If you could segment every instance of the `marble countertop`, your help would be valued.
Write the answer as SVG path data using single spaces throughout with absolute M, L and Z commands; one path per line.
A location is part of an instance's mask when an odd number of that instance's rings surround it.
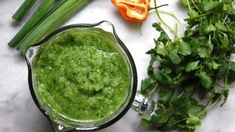
M 15 11 L 24 0 L 0 0 L 0 132 L 52 132 L 51 128 L 48 121 L 40 112 L 34 103 L 29 92 L 27 77 L 27 67 L 24 59 L 15 49 L 8 47 L 7 43 L 16 33 L 28 18 L 27 16 L 24 21 L 17 24 L 10 18 Z M 158 21 L 154 13 L 150 14 L 148 20 L 142 24 L 143 25 L 126 22 L 122 19 L 109 0 L 93 0 L 93 2 L 71 19 L 67 24 L 78 23 L 95 23 L 103 20 L 107 20 L 111 22 L 115 25 L 118 34 L 131 52 L 136 63 L 139 78 L 139 82 L 146 77 L 146 68 L 150 57 L 144 53 L 154 46 L 153 40 L 158 34 L 151 26 L 153 22 Z M 222 108 L 216 107 L 209 111 L 207 116 L 203 121 L 201 127 L 197 129 L 197 132 L 235 132 L 235 89 L 231 89 L 229 98 L 226 104 Z M 139 126 L 140 117 L 134 111 L 130 110 L 122 119 L 113 125 L 98 132 L 122 132 L 151 132 L 151 130 L 147 130 Z M 167 7 L 163 7 L 162 10 L 175 13 L 177 17 L 181 18 L 183 23 L 183 19 L 186 15 L 185 12 L 181 10 L 178 4 L 178 0 L 158 0 L 159 4 L 171 4 Z M 166 21 L 173 25 L 175 23 L 170 19 L 165 16 Z

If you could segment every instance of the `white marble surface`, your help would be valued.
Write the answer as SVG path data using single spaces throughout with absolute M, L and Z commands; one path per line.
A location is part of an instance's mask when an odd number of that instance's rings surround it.
M 14 24 L 11 17 L 14 12 L 23 1 L 24 0 L 0 0 L 0 132 L 52 132 L 48 122 L 35 105 L 30 95 L 27 80 L 27 69 L 26 64 L 22 56 L 19 55 L 16 50 L 8 47 L 7 44 L 10 39 L 15 35 L 24 22 L 18 24 Z M 103 20 L 108 20 L 114 24 L 120 37 L 127 46 L 132 54 L 136 63 L 138 72 L 139 82 L 146 76 L 146 68 L 148 64 L 149 58 L 145 53 L 148 49 L 154 46 L 153 39 L 158 33 L 150 26 L 153 22 L 158 21 L 155 15 L 151 14 L 146 22 L 140 28 L 140 24 L 128 23 L 121 19 L 119 15 L 109 0 L 93 0 L 93 2 L 69 21 L 67 24 L 76 23 L 94 23 Z M 235 132 L 235 89 L 232 89 L 227 102 L 222 108 L 217 107 L 208 112 L 208 116 L 204 119 L 201 127 L 197 129 L 197 132 Z M 102 132 L 150 132 L 150 130 L 145 130 L 139 126 L 139 118 L 137 114 L 130 110 L 122 119 L 112 126 L 99 131 Z M 161 9 L 164 10 L 175 13 L 182 21 L 186 14 L 181 10 L 177 3 L 178 0 L 159 0 L 159 5 L 167 3 L 171 5 Z M 174 22 L 169 18 L 164 18 L 173 26 Z

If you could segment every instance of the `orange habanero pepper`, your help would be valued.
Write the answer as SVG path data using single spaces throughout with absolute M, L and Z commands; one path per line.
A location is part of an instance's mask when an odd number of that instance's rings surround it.
M 124 19 L 129 20 L 127 21 L 140 22 L 145 21 L 148 15 L 148 10 L 150 6 L 150 0 L 112 0 L 112 2 L 120 11 L 120 12 Z

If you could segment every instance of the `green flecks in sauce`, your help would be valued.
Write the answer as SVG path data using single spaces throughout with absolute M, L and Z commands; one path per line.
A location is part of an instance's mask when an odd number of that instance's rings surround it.
M 38 96 L 47 107 L 60 114 L 70 119 L 77 120 L 99 120 L 108 117 L 119 109 L 125 100 L 130 87 L 131 80 L 129 67 L 123 55 L 117 46 L 112 34 L 96 28 L 76 29 L 70 30 L 61 34 L 46 44 L 40 47 L 35 59 L 33 61 L 33 70 L 37 86 Z

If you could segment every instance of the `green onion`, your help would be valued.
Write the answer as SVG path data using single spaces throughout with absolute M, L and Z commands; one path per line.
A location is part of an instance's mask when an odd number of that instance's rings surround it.
M 16 48 L 20 50 L 21 53 L 25 53 L 26 50 L 29 46 L 34 44 L 38 42 L 44 38 L 45 36 L 49 34 L 53 31 L 58 28 L 62 25 L 70 18 L 74 15 L 92 0 L 68 0 L 60 6 L 43 21 L 38 25 L 31 31 L 26 35 Z
M 14 20 L 18 21 L 22 20 L 22 19 L 33 5 L 36 1 L 37 0 L 25 0 L 24 2 L 12 17 Z
M 36 25 L 40 22 L 40 20 L 44 17 L 55 2 L 55 0 L 43 0 L 43 1 L 31 17 L 28 21 L 21 29 L 16 35 L 9 43 L 9 46 L 13 47 L 17 45 L 22 39 L 22 38 L 26 36 L 29 31 Z
M 46 18 L 51 14 L 58 8 L 66 2 L 68 0 L 56 0 L 53 6 L 48 12 L 46 16 L 45 15 L 44 20 Z

